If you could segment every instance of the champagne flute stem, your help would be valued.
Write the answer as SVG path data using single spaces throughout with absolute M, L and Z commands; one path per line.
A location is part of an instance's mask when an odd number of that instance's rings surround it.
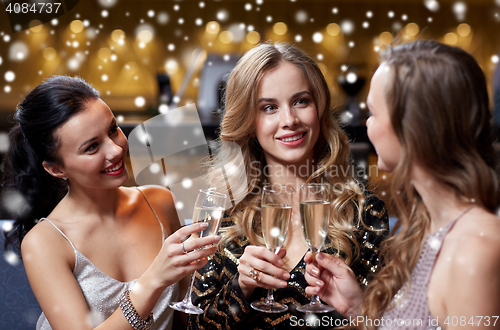
M 274 300 L 273 291 L 274 291 L 271 287 L 270 289 L 269 287 L 268 292 L 265 303 L 267 305 L 272 305 L 274 304 Z
M 313 295 L 311 298 L 310 304 L 313 305 L 320 305 L 322 304 L 320 300 L 318 295 Z
M 195 276 L 194 271 L 191 275 L 190 283 L 184 299 L 185 302 L 189 304 L 192 304 L 192 289 L 194 282 Z
M 311 298 L 310 305 L 320 305 L 322 304 L 320 300 L 318 295 L 313 295 Z M 316 258 L 317 254 L 319 254 L 321 249 L 319 248 L 315 249 L 312 249 L 312 257 L 313 263 L 317 265 Z

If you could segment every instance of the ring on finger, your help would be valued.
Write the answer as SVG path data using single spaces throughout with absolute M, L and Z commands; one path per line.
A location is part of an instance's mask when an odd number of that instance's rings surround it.
M 257 281 L 260 273 L 260 271 L 254 268 L 249 271 L 249 277 L 256 281 Z
M 181 249 L 184 255 L 185 254 L 187 253 L 184 246 L 184 244 L 182 241 L 181 245 Z

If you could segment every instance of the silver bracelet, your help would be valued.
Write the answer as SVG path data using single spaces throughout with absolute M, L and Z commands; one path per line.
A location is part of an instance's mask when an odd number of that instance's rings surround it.
M 145 321 L 137 312 L 131 302 L 130 297 L 130 290 L 126 290 L 120 298 L 120 302 L 119 305 L 125 317 L 128 322 L 134 329 L 139 330 L 150 330 L 154 322 L 153 313 L 151 313 Z

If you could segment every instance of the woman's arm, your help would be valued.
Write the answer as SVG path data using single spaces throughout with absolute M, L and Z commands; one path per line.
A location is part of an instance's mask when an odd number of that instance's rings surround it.
M 314 259 L 312 252 L 308 252 L 304 259 L 307 263 L 305 277 L 310 286 L 306 288 L 306 293 L 310 295 L 316 294 L 324 301 L 335 308 L 341 314 L 345 317 L 355 317 L 361 314 L 363 292 L 359 285 L 353 272 L 345 263 L 343 259 L 339 258 L 323 253 L 316 254 L 316 258 Z M 314 266 L 313 262 L 318 264 Z
M 361 313 L 363 289 L 379 269 L 378 259 L 380 246 L 389 233 L 388 217 L 384 202 L 371 193 L 367 193 L 362 211 L 363 223 L 359 224 L 356 238 L 360 247 L 360 254 L 354 263 L 349 267 L 344 260 L 321 252 L 316 257 L 317 266 L 313 264 L 313 257 L 311 253 L 306 253 L 305 260 L 307 264 L 305 277 L 310 287 L 305 289 L 308 295 L 318 294 L 322 300 L 331 305 L 340 313 L 346 317 L 359 315 Z
M 72 268 L 75 263 L 74 251 L 64 238 L 47 223 L 42 222 L 30 231 L 23 240 L 22 249 L 23 258 L 27 275 L 34 293 L 41 307 L 54 330 L 61 329 L 92 329 L 89 319 L 89 310 L 80 288 L 73 274 Z M 207 256 L 215 252 L 215 248 L 200 249 L 184 255 L 180 249 L 180 240 L 185 236 L 203 229 L 201 225 L 197 224 L 183 228 L 170 236 L 163 244 L 160 252 L 152 264 L 138 280 L 134 286 L 130 296 L 133 305 L 142 318 L 146 319 L 165 288 L 202 266 L 206 261 Z M 95 329 L 125 329 L 130 330 L 130 326 L 119 308 L 112 315 Z M 207 237 L 190 241 L 189 249 L 193 250 L 218 241 L 215 237 Z

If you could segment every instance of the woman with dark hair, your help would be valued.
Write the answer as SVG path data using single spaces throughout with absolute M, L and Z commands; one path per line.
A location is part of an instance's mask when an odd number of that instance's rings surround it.
M 147 329 L 171 329 L 173 311 L 167 308 L 169 302 L 177 300 L 179 293 L 179 281 L 206 263 L 206 257 L 214 252 L 215 248 L 197 249 L 216 242 L 219 238 L 197 238 L 180 243 L 183 238 L 206 227 L 198 224 L 179 229 L 180 225 L 171 192 L 161 187 L 145 187 L 129 188 L 121 187 L 127 180 L 125 161 L 127 150 L 127 141 L 110 109 L 99 97 L 97 91 L 81 79 L 55 75 L 34 88 L 18 106 L 15 116 L 16 124 L 10 133 L 10 147 L 6 160 L 6 187 L 24 197 L 27 207 L 16 218 L 14 228 L 7 236 L 6 244 L 21 249 L 26 272 L 34 293 L 43 311 L 37 323 L 37 329 Z
M 489 102 L 484 74 L 474 58 L 463 50 L 433 41 L 417 41 L 390 48 L 382 54 L 382 62 L 372 79 L 367 103 L 372 115 L 367 121 L 368 135 L 379 156 L 378 165 L 383 170 L 393 172 L 392 188 L 399 219 L 387 244 L 382 250 L 383 268 L 366 289 L 363 302 L 361 292 L 356 287 L 354 279 L 345 272 L 346 266 L 339 260 L 323 254 L 317 258 L 320 268 L 309 266 L 307 280 L 314 287 L 307 288 L 307 293 L 319 293 L 324 300 L 335 306 L 338 301 L 347 300 L 351 315 L 360 314 L 373 322 L 367 322 L 367 326 L 377 325 L 382 329 L 398 327 L 394 320 L 413 320 L 407 329 L 423 329 L 469 327 L 487 328 L 495 323 L 494 315 L 500 315 L 500 221 L 496 214 L 499 204 L 498 181 L 492 135 Z M 386 322 L 380 324 L 382 316 Z
M 305 263 L 303 257 L 308 249 L 303 232 L 299 209 L 298 193 L 294 194 L 291 223 L 283 249 L 276 255 L 265 247 L 261 223 L 261 192 L 265 183 L 291 187 L 297 192 L 301 183 L 330 183 L 332 204 L 325 249 L 326 253 L 341 255 L 353 269 L 361 287 L 365 287 L 377 269 L 378 248 L 389 227 L 384 203 L 371 193 L 363 190 L 353 175 L 348 138 L 331 115 L 329 88 L 321 71 L 313 60 L 300 49 L 286 44 L 278 43 L 260 45 L 250 50 L 241 58 L 229 77 L 225 94 L 225 114 L 221 125 L 220 140 L 235 142 L 240 146 L 243 155 L 245 171 L 227 170 L 228 180 L 238 182 L 243 172 L 249 185 L 232 191 L 232 199 L 241 201 L 228 211 L 222 230 L 222 239 L 217 252 L 205 267 L 199 270 L 195 282 L 195 303 L 205 310 L 204 314 L 190 316 L 188 327 L 201 329 L 242 327 L 246 329 L 287 329 L 295 325 L 303 325 L 305 314 L 297 312 L 295 307 L 309 303 L 310 299 L 304 291 L 307 284 L 304 278 Z M 264 298 L 267 292 L 266 288 L 276 288 L 275 301 L 288 306 L 288 312 L 267 314 L 251 309 L 250 303 Z M 223 143 L 214 160 L 215 164 L 223 164 L 233 157 Z M 334 312 L 326 315 L 334 320 L 342 316 Z M 212 185 L 223 184 L 219 177 L 214 177 Z

